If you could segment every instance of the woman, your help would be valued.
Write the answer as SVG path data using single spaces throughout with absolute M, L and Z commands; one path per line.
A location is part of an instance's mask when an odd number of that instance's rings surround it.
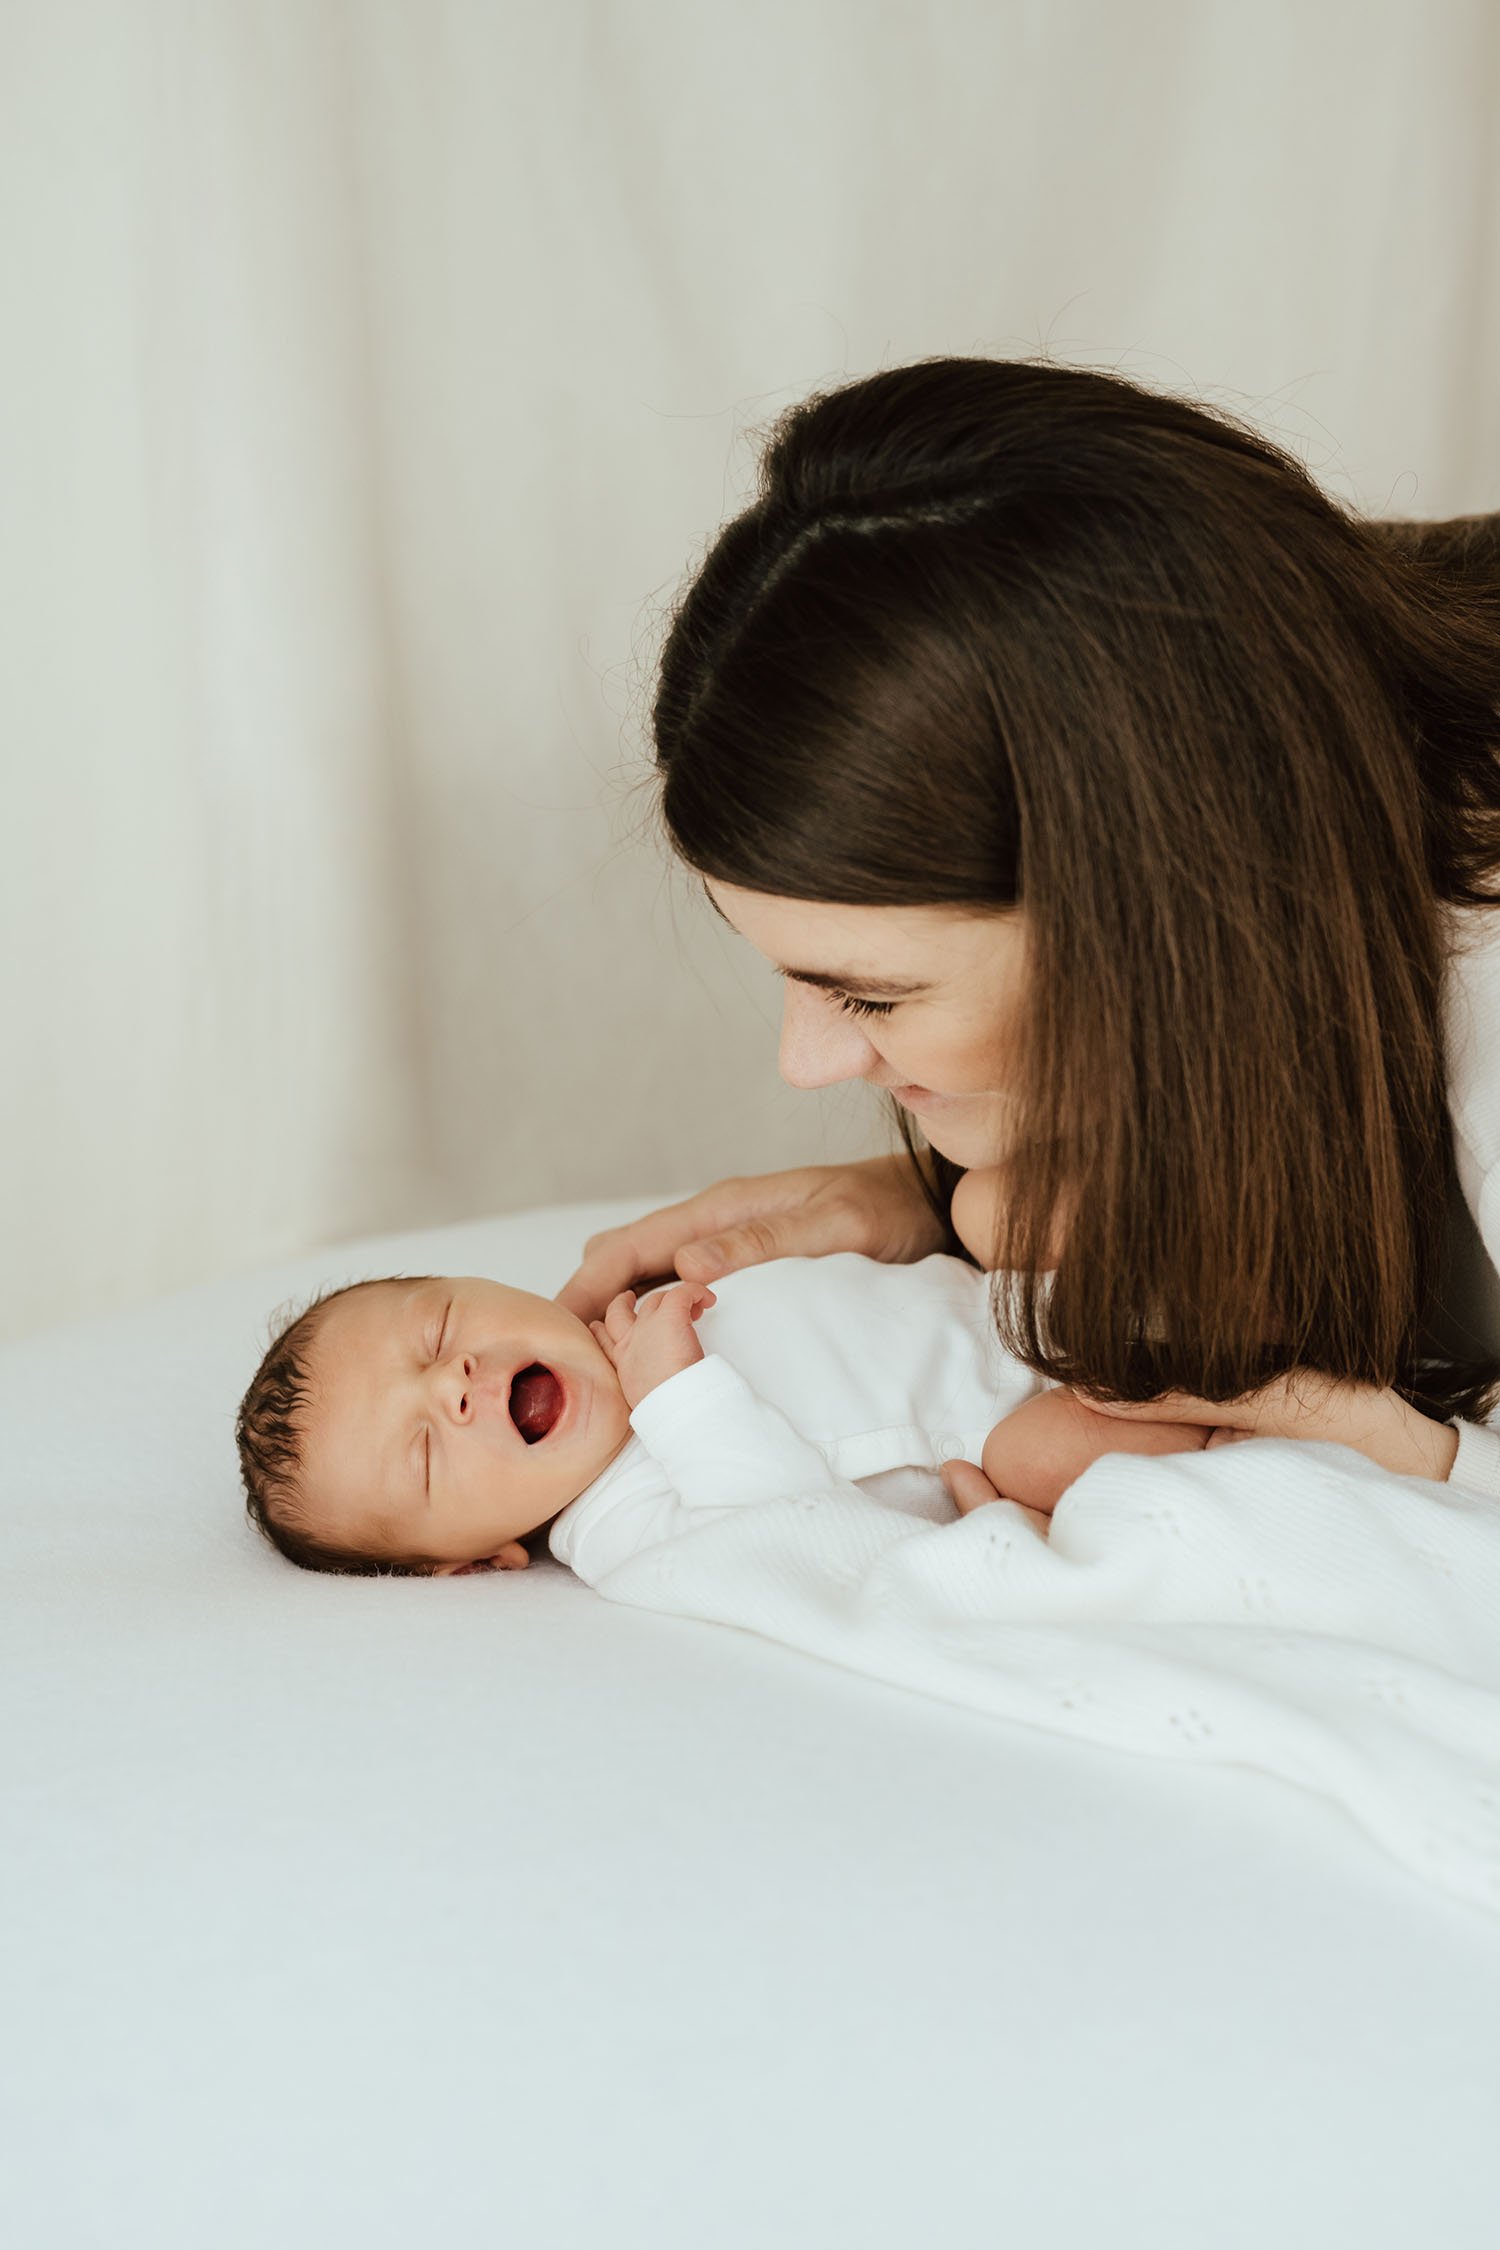
M 1500 870 L 1500 543 L 1494 518 L 1437 526 L 1371 524 L 1342 513 L 1285 454 L 1243 427 L 1109 376 L 1050 366 L 947 359 L 882 373 L 797 407 L 774 433 L 756 502 L 721 533 L 681 604 L 664 652 L 653 722 L 667 834 L 723 916 L 787 978 L 781 1071 L 796 1086 L 863 1078 L 894 1097 L 907 1156 L 730 1181 L 591 1242 L 562 1300 L 589 1318 L 618 1290 L 674 1271 L 700 1281 L 768 1256 L 853 1249 L 896 1261 L 990 1240 L 998 1332 L 1036 1371 L 1108 1412 L 1355 1443 L 1390 1469 L 1500 1491 L 1500 1434 L 1485 1428 L 1500 1367 Z

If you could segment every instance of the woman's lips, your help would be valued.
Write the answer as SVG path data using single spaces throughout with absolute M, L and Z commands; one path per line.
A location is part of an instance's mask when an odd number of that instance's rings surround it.
M 940 1107 L 955 1097 L 939 1094 L 930 1089 L 915 1085 L 901 1085 L 888 1089 L 902 1106 L 915 1109 Z

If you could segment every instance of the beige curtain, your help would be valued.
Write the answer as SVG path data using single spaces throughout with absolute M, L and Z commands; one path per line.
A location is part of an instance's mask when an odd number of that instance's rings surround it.
M 1333 489 L 1377 509 L 1426 515 L 1500 504 L 1499 18 L 1485 0 L 934 0 L 770 0 L 751 9 L 707 0 L 347 0 L 10 0 L 0 8 L 0 535 L 4 816 L 0 1236 L 10 1333 L 359 1231 L 573 1196 L 677 1191 L 721 1173 L 858 1150 L 881 1137 L 862 1095 L 798 1096 L 777 1084 L 772 984 L 706 920 L 645 838 L 638 744 L 653 636 L 681 571 L 746 485 L 752 429 L 814 384 L 935 351 L 1053 352 L 1235 405 L 1296 447 Z

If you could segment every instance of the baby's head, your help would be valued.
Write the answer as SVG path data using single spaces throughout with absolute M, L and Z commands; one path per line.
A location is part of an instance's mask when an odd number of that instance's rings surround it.
M 330 1571 L 451 1573 L 474 1568 L 523 1568 L 530 1557 L 521 1542 L 579 1495 L 619 1451 L 629 1434 L 628 1410 L 612 1364 L 586 1325 L 554 1302 L 486 1279 L 424 1277 L 370 1281 L 327 1294 L 282 1329 L 269 1348 L 241 1404 L 235 1429 L 250 1516 L 284 1554 L 305 1567 Z

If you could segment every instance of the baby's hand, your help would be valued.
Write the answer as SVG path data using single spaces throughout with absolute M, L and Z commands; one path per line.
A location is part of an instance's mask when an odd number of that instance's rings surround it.
M 966 1515 L 978 1507 L 998 1501 L 1004 1497 L 977 1464 L 964 1460 L 954 1460 L 941 1466 L 940 1475 L 949 1495 L 960 1515 Z
M 965 1516 L 977 1509 L 1005 1498 L 980 1466 L 958 1458 L 943 1465 L 940 1472 L 943 1483 L 960 1516 Z M 1013 1503 L 1043 1538 L 1049 1537 L 1050 1515 L 1017 1502 Z
M 682 1282 L 638 1305 L 634 1292 L 627 1290 L 616 1296 L 606 1309 L 603 1321 L 589 1323 L 593 1334 L 614 1364 L 628 1406 L 632 1408 L 663 1382 L 701 1360 L 704 1355 L 692 1327 L 702 1311 L 718 1302 L 712 1290 L 701 1283 Z

